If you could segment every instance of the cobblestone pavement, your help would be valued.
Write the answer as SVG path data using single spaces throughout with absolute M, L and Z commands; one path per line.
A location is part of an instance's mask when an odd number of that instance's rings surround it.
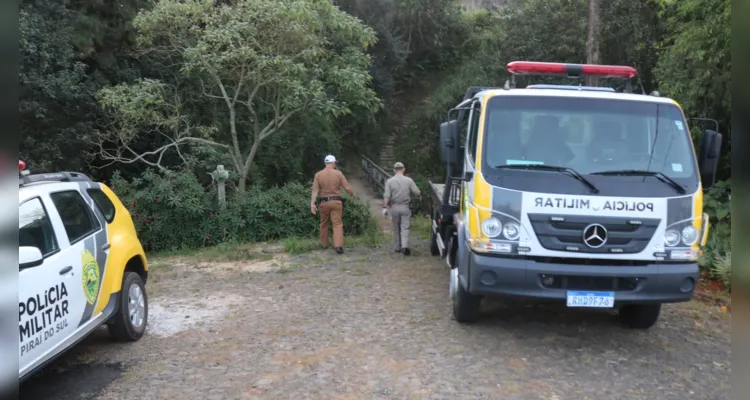
M 112 344 L 105 330 L 85 342 L 29 384 L 47 388 L 56 395 L 45 398 L 37 389 L 37 398 L 114 400 L 127 399 L 476 399 L 729 399 L 730 355 L 729 316 L 699 302 L 666 306 L 659 324 L 647 332 L 622 329 L 614 315 L 606 312 L 572 312 L 563 308 L 493 302 L 484 306 L 484 320 L 474 325 L 461 325 L 452 320 L 446 264 L 428 255 L 426 242 L 417 240 L 412 258 L 394 254 L 387 245 L 379 249 L 350 249 L 341 257 L 328 250 L 296 256 L 281 255 L 272 264 L 196 264 L 187 259 L 154 270 L 148 287 L 151 307 L 149 331 L 139 343 Z

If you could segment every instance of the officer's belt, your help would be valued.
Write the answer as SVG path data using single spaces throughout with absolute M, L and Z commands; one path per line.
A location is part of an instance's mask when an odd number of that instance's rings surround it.
M 390 202 L 391 205 L 408 205 L 411 203 L 409 202 Z
M 323 203 L 327 201 L 331 201 L 336 200 L 342 201 L 343 199 L 342 197 L 338 196 L 331 196 L 329 197 L 325 197 L 319 198 L 320 202 Z

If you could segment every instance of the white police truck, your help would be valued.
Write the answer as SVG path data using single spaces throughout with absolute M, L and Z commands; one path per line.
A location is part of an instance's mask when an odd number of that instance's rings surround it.
M 632 82 L 638 71 L 628 66 L 585 65 L 518 61 L 506 65 L 511 77 L 503 88 L 470 88 L 462 102 L 448 112 L 455 117 L 440 126 L 440 153 L 448 171 L 445 183 L 431 183 L 433 193 L 431 253 L 445 259 L 450 268 L 450 292 L 455 320 L 463 322 L 477 321 L 481 299 L 487 296 L 508 296 L 563 303 L 570 307 L 616 308 L 627 327 L 650 328 L 657 320 L 663 303 L 690 301 L 698 279 L 697 259 L 708 234 L 708 217 L 703 211 L 703 192 L 714 183 L 722 137 L 715 130 L 704 130 L 698 158 L 695 152 L 685 116 L 679 105 L 673 100 L 659 96 L 633 93 Z M 516 75 L 556 75 L 575 78 L 622 78 L 626 83 L 620 91 L 607 87 L 576 85 L 533 85 L 517 89 Z

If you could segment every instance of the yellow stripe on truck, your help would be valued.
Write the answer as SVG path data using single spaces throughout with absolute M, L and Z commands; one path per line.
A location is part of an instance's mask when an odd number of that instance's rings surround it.
M 107 195 L 114 205 L 115 209 L 115 219 L 107 225 L 107 229 L 110 246 L 107 262 L 102 279 L 103 283 L 93 315 L 99 314 L 106 306 L 112 294 L 120 291 L 125 268 L 129 260 L 135 256 L 140 257 L 147 272 L 148 268 L 145 255 L 137 235 L 132 219 L 128 210 L 110 188 L 101 183 L 101 190 Z
M 704 222 L 702 217 L 703 215 L 703 191 L 701 186 L 693 197 L 693 226 L 701 235 L 696 243 L 691 248 L 696 251 L 702 246 L 705 246 L 708 238 L 709 223 L 705 225 L 705 232 L 703 226 Z
M 474 238 L 482 236 L 481 229 L 481 222 L 492 216 L 491 212 L 492 206 L 492 188 L 486 180 L 484 180 L 482 174 L 475 174 L 474 195 L 474 203 L 478 206 L 476 214 L 479 216 L 479 221 L 477 221 L 473 227 L 470 227 L 470 232 Z
M 691 248 L 693 251 L 698 251 L 701 246 L 705 246 L 708 236 L 709 225 L 707 223 L 704 233 L 703 226 L 703 194 L 702 185 L 699 183 L 699 188 L 693 197 L 693 226 L 701 236 Z M 693 140 L 690 140 L 689 143 L 694 156 L 693 158 L 695 165 L 695 171 L 700 171 L 694 145 Z M 684 112 L 680 104 L 673 100 L 671 101 L 677 106 L 685 120 L 688 132 L 688 135 L 690 132 L 690 128 L 685 117 Z
M 482 163 L 483 143 L 485 123 L 487 117 L 486 108 L 488 100 L 493 96 L 488 95 L 483 98 L 481 108 L 482 112 L 480 117 L 477 141 L 476 170 L 474 184 L 474 189 L 472 195 L 473 200 L 477 207 L 471 207 L 470 212 L 470 218 L 475 220 L 469 224 L 469 231 L 472 238 L 478 238 L 482 236 L 481 227 L 481 222 L 492 216 L 490 211 L 492 208 L 492 188 L 488 182 L 483 179 L 482 168 Z M 478 215 L 478 220 L 475 219 Z

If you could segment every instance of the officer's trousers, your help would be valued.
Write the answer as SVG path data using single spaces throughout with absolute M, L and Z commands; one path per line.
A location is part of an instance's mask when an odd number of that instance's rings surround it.
M 342 217 L 343 211 L 343 203 L 339 200 L 330 200 L 319 204 L 320 226 L 320 242 L 322 247 L 326 247 L 328 242 L 329 218 L 333 227 L 333 237 L 334 247 L 344 247 L 344 237 Z
M 403 248 L 408 248 L 409 242 L 409 237 L 411 225 L 411 211 L 409 205 L 403 204 L 393 204 L 390 211 L 393 227 L 394 249 L 399 250 Z

